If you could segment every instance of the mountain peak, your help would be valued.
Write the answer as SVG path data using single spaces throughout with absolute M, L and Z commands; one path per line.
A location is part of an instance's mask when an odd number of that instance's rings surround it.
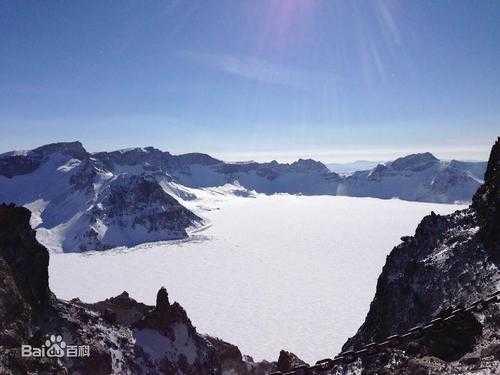
M 48 144 L 37 148 L 32 150 L 31 153 L 35 155 L 39 155 L 43 157 L 58 152 L 66 154 L 78 159 L 82 159 L 87 158 L 88 154 L 81 142 L 77 141 L 71 142 L 61 142 Z
M 130 153 L 145 153 L 162 152 L 162 151 L 156 148 L 151 146 L 146 146 L 148 147 L 132 147 L 120 149 L 111 152 L 115 152 L 123 154 Z
M 290 167 L 297 170 L 302 171 L 312 171 L 329 172 L 329 170 L 322 162 L 316 161 L 312 159 L 299 159 L 291 164 Z
M 421 153 L 412 154 L 402 157 L 398 158 L 390 163 L 390 166 L 394 169 L 399 170 L 403 170 L 407 169 L 411 170 L 416 171 L 422 170 L 427 168 L 434 164 L 439 163 L 439 159 L 429 152 Z

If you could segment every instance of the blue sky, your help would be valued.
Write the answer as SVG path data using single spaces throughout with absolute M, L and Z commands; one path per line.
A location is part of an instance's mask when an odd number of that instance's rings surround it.
M 79 139 L 91 151 L 150 145 L 174 152 L 202 151 L 230 160 L 292 160 L 298 157 L 311 157 L 325 161 L 346 161 L 360 159 L 385 160 L 404 153 L 429 150 L 444 158 L 485 159 L 500 128 L 500 4 L 496 1 L 329 1 L 310 0 L 124 1 L 4 1 L 0 6 L 0 151 L 31 148 L 49 142 Z

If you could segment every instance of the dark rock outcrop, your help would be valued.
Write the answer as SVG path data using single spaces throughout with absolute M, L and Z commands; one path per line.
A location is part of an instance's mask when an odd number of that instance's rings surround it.
M 154 178 L 148 176 L 120 175 L 115 179 L 104 189 L 94 205 L 80 219 L 89 229 L 83 233 L 78 232 L 73 239 L 75 243 L 80 244 L 80 250 L 92 249 L 101 250 L 117 246 L 125 243 L 130 247 L 147 241 L 179 239 L 187 237 L 186 227 L 201 223 L 202 219 L 183 206 L 173 197 L 164 191 Z M 100 227 L 109 228 L 106 232 L 100 234 Z
M 285 372 L 295 367 L 301 366 L 307 364 L 299 358 L 294 354 L 290 352 L 281 349 L 276 367 L 277 372 L 278 371 Z
M 2 259 L 14 279 L 17 289 L 28 304 L 37 310 L 41 310 L 47 305 L 51 295 L 48 284 L 48 270 L 49 256 L 47 250 L 35 240 L 35 230 L 25 228 L 26 223 L 29 223 L 30 211 L 25 208 L 16 208 L 12 205 L 0 204 L 0 249 L 2 249 Z
M 500 169 L 500 138 L 498 138 L 492 149 L 485 176 L 485 183 L 479 188 L 472 201 L 472 208 L 477 214 L 478 220 L 480 227 L 480 235 L 482 240 L 489 249 L 496 262 L 500 262 Z

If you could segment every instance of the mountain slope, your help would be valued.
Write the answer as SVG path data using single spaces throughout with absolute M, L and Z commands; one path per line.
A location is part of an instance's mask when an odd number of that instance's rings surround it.
M 11 202 L 28 207 L 33 213 L 32 224 L 38 231 L 39 237 L 54 250 L 72 251 L 91 250 L 100 250 L 117 246 L 131 246 L 139 243 L 184 238 L 188 227 L 200 225 L 202 219 L 184 207 L 172 196 L 165 191 L 156 180 L 145 174 L 115 173 L 107 167 L 106 160 L 99 160 L 86 152 L 79 142 L 47 145 L 21 155 L 12 156 L 9 154 L 0 158 L 0 172 L 4 174 L 0 179 L 0 201 Z
M 442 162 L 429 153 L 407 155 L 385 164 L 381 164 L 370 170 L 356 172 L 346 177 L 339 189 L 340 194 L 350 196 L 360 196 L 384 198 L 398 198 L 406 200 L 445 203 L 470 201 L 472 196 L 481 184 L 486 163 L 461 162 L 453 160 L 449 162 Z

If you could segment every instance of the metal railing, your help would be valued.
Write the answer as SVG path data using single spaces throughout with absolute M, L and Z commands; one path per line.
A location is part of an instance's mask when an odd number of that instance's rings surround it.
M 453 321 L 463 320 L 465 314 L 475 312 L 481 312 L 488 308 L 492 304 L 500 302 L 500 291 L 490 294 L 485 298 L 476 301 L 465 307 L 459 307 L 454 309 L 447 315 L 435 318 L 425 324 L 421 324 L 414 327 L 403 333 L 396 334 L 386 337 L 383 341 L 369 343 L 361 346 L 355 350 L 350 350 L 342 352 L 333 358 L 328 358 L 317 361 L 314 365 L 309 365 L 305 364 L 297 366 L 285 371 L 279 371 L 273 372 L 269 375 L 285 375 L 313 373 L 315 371 L 327 371 L 333 369 L 336 365 L 352 363 L 358 358 L 365 356 L 376 354 L 390 347 L 396 348 L 400 345 L 420 339 L 429 331 L 443 329 L 448 324 Z

